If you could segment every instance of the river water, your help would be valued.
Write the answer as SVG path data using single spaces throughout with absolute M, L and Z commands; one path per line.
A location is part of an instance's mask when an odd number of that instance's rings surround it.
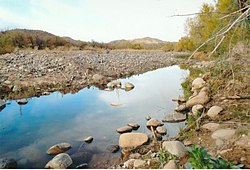
M 102 165 L 104 169 L 109 164 L 111 159 L 115 159 L 119 157 L 120 153 L 112 154 L 105 149 L 110 145 L 118 144 L 119 135 L 115 130 L 129 123 L 137 123 L 142 126 L 136 131 L 150 134 L 150 131 L 145 127 L 146 121 L 145 117 L 149 115 L 161 121 L 166 113 L 172 113 L 177 104 L 171 100 L 183 94 L 181 84 L 188 75 L 188 71 L 180 69 L 178 66 L 163 68 L 148 72 L 140 75 L 136 75 L 126 79 L 121 80 L 122 84 L 129 82 L 133 83 L 136 87 L 132 90 L 127 92 L 121 89 L 117 89 L 113 91 L 103 90 L 93 87 L 83 89 L 75 94 L 62 94 L 56 91 L 48 96 L 35 97 L 28 99 L 28 104 L 24 105 L 18 105 L 16 101 L 7 101 L 7 105 L 0 113 L 0 158 L 14 158 L 18 163 L 18 168 L 43 168 L 48 161 L 54 157 L 46 154 L 48 148 L 57 143 L 66 142 L 70 143 L 73 147 L 67 152 L 72 158 L 74 163 L 71 168 L 82 163 L 89 163 L 90 167 L 95 167 L 96 162 L 103 162 L 106 166 Z M 164 125 L 167 129 L 170 137 L 175 135 L 180 128 L 184 127 L 184 122 L 180 123 L 165 123 Z M 91 144 L 86 144 L 78 140 L 83 137 L 92 135 L 95 138 Z M 111 106 L 111 103 L 118 103 L 123 105 L 118 107 Z

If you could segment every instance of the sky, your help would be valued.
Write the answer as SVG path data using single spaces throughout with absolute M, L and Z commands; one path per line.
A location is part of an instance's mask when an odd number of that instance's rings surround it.
M 200 8 L 203 3 L 214 3 L 214 0 L 0 0 L 0 30 L 20 28 L 42 30 L 43 30 L 59 36 L 67 36 L 77 40 L 88 41 L 108 42 L 113 40 L 124 39 L 130 39 L 146 37 L 156 38 L 167 41 L 178 41 L 181 37 L 185 35 L 185 24 L 187 17 L 168 17 L 174 15 L 199 12 Z

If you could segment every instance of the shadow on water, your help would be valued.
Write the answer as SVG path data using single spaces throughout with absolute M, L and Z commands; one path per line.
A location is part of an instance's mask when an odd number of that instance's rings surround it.
M 116 129 L 129 123 L 137 123 L 142 126 L 136 131 L 150 134 L 150 131 L 145 127 L 146 121 L 145 117 L 149 115 L 162 121 L 165 114 L 172 112 L 177 105 L 171 100 L 182 94 L 181 82 L 187 77 L 189 71 L 180 69 L 178 66 L 171 66 L 121 80 L 123 86 L 125 82 L 132 82 L 136 87 L 130 91 L 119 89 L 113 91 L 101 90 L 94 87 L 84 89 L 75 94 L 69 94 L 63 95 L 57 91 L 47 96 L 42 96 L 38 98 L 30 98 L 28 104 L 20 106 L 15 102 L 7 101 L 11 103 L 5 107 L 0 113 L 0 158 L 4 157 L 13 158 L 18 161 L 18 168 L 43 168 L 52 157 L 46 154 L 48 148 L 57 143 L 66 142 L 70 143 L 73 147 L 67 153 L 72 157 L 74 164 L 72 168 L 82 163 L 89 163 L 92 167 L 105 168 L 112 164 L 112 160 L 119 157 L 120 153 L 112 154 L 106 150 L 107 146 L 118 144 L 119 135 L 116 131 Z M 185 127 L 184 122 L 179 123 L 165 123 L 164 126 L 168 129 L 168 133 L 170 137 L 178 133 L 179 128 Z M 90 135 L 94 137 L 93 143 L 88 144 L 83 144 L 77 139 Z M 113 103 L 123 104 L 119 107 L 114 107 L 110 105 Z

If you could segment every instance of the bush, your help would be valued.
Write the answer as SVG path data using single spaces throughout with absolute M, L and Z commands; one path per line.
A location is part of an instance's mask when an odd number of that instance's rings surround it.
M 194 144 L 193 148 L 189 149 L 190 157 L 186 168 L 191 169 L 195 168 L 196 169 L 239 169 L 244 166 L 242 164 L 236 165 L 220 157 L 216 159 L 213 159 L 209 153 L 202 147 L 203 148 L 200 148 L 195 145 Z

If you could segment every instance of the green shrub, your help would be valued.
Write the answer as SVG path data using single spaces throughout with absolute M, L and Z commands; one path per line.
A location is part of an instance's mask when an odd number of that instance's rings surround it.
M 194 144 L 193 148 L 189 149 L 190 157 L 186 168 L 193 169 L 191 168 L 200 169 L 239 169 L 244 166 L 242 164 L 236 165 L 220 157 L 216 159 L 213 159 L 209 153 L 202 147 L 203 148 L 200 148 L 195 145 Z

